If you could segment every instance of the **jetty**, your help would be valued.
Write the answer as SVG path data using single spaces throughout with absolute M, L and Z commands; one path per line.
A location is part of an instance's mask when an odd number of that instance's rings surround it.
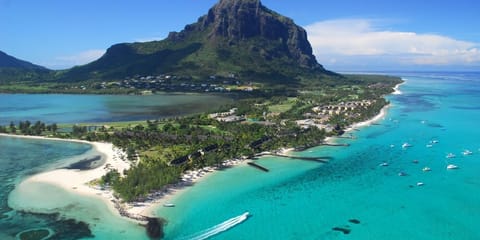
M 350 144 L 344 143 L 339 144 L 331 143 L 324 143 L 320 144 L 323 146 L 327 146 L 342 147 L 346 147 L 350 146 Z
M 265 172 L 269 172 L 269 169 L 266 168 L 253 162 L 248 162 L 247 164 L 260 170 Z
M 272 154 L 273 156 L 280 157 L 288 158 L 293 159 L 309 161 L 314 161 L 319 162 L 326 163 L 333 158 L 331 157 L 307 157 L 297 156 L 293 156 L 281 154 L 276 153 L 278 154 Z

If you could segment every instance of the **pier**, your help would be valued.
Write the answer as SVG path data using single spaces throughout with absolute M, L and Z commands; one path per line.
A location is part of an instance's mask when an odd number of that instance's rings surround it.
M 347 147 L 351 145 L 349 144 L 344 143 L 342 144 L 326 143 L 325 143 L 320 144 L 323 146 L 327 146 L 342 147 Z
M 292 156 L 280 154 L 273 154 L 273 156 L 280 157 L 288 158 L 293 159 L 309 161 L 312 161 L 326 163 L 333 158 L 331 157 L 310 157 Z
M 268 169 L 253 162 L 248 162 L 247 164 L 260 170 L 265 172 L 269 172 L 269 169 Z

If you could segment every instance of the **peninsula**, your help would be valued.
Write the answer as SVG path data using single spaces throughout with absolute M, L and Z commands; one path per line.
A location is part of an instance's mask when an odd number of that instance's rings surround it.
M 115 205 L 122 215 L 139 220 L 148 214 L 145 207 L 138 207 L 140 202 L 154 202 L 174 187 L 189 185 L 199 176 L 206 172 L 234 164 L 263 152 L 272 152 L 290 148 L 301 150 L 322 144 L 326 137 L 341 135 L 350 127 L 378 116 L 389 103 L 384 96 L 393 92 L 395 86 L 402 82 L 400 78 L 376 75 L 342 75 L 325 70 L 316 60 L 304 29 L 298 26 L 291 20 L 263 6 L 259 0 L 221 0 L 195 23 L 187 25 L 183 31 L 170 33 L 166 40 L 143 43 L 125 43 L 113 45 L 100 59 L 89 64 L 58 72 L 42 69 L 40 73 L 24 80 L 18 74 L 0 86 L 1 92 L 117 93 L 152 94 L 164 92 L 218 92 L 233 97 L 235 101 L 219 109 L 201 114 L 171 119 L 151 119 L 144 122 L 126 123 L 89 123 L 72 125 L 57 123 L 31 122 L 27 119 L 0 127 L 0 132 L 12 135 L 34 135 L 64 139 L 77 139 L 90 142 L 108 142 L 114 145 L 95 143 L 99 150 L 109 156 L 102 169 L 74 175 L 76 180 L 60 184 L 53 179 L 69 174 L 72 170 L 61 170 L 36 175 L 26 181 L 44 181 L 59 185 L 67 189 L 75 187 L 78 192 L 92 194 L 84 184 L 88 183 L 97 187 L 93 195 L 103 195 L 99 189 L 113 190 L 105 194 Z M 36 87 L 29 88 L 30 83 Z

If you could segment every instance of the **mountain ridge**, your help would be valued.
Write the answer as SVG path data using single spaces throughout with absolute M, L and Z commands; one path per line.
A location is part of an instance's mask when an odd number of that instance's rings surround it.
M 204 79 L 210 76 L 223 76 L 234 75 L 242 79 L 265 83 L 280 84 L 297 84 L 303 79 L 318 79 L 325 75 L 334 75 L 317 62 L 307 38 L 307 33 L 303 28 L 295 24 L 293 20 L 265 7 L 260 0 L 221 0 L 204 15 L 198 18 L 197 22 L 186 25 L 181 32 L 172 32 L 164 40 L 140 43 L 123 43 L 112 45 L 100 59 L 82 66 L 78 66 L 64 72 L 60 77 L 60 81 L 114 80 L 136 75 L 153 75 L 162 74 L 177 75 L 190 80 Z
M 19 69 L 40 70 L 46 70 L 48 69 L 42 66 L 38 65 L 37 65 L 27 61 L 16 58 L 0 50 L 0 68 L 15 68 Z

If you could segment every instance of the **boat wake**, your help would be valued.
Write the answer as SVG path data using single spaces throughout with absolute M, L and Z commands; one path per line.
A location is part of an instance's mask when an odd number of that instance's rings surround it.
M 219 224 L 205 230 L 199 232 L 190 236 L 181 239 L 202 240 L 207 239 L 218 234 L 228 230 L 233 227 L 241 223 L 247 219 L 249 215 L 249 212 L 245 212 L 245 213 L 227 220 Z

